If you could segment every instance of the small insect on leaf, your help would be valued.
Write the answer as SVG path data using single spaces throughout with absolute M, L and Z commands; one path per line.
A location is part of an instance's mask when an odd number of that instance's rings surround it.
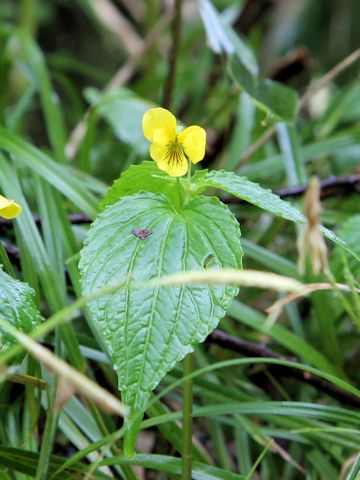
M 143 229 L 133 229 L 132 231 L 133 235 L 143 240 L 144 239 L 149 236 L 153 233 L 151 230 Z
M 215 258 L 213 254 L 212 253 L 208 253 L 204 258 L 202 262 L 202 265 L 204 269 L 206 269 L 211 261 Z

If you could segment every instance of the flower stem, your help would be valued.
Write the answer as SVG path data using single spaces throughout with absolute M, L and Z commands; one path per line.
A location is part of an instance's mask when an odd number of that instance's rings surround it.
M 192 165 L 190 161 L 188 161 L 188 167 L 187 178 L 190 182 L 191 179 L 192 173 Z
M 172 44 L 171 49 L 169 54 L 168 65 L 168 74 L 165 85 L 164 89 L 163 102 L 163 106 L 168 109 L 171 108 L 173 93 L 175 84 L 176 72 L 177 59 L 179 46 L 180 42 L 181 32 L 181 14 L 182 0 L 175 0 L 174 9 L 174 16 L 172 34 Z
M 183 439 L 182 462 L 182 473 L 181 480 L 192 480 L 192 407 L 193 397 L 192 393 L 193 383 L 193 379 L 189 379 L 184 382 L 183 391 Z M 185 377 L 193 372 L 193 356 L 190 352 L 185 358 L 183 364 L 183 376 Z
M 37 24 L 37 18 L 38 0 L 24 0 L 20 3 L 19 18 L 19 22 L 21 27 L 25 33 L 34 38 L 36 36 Z
M 54 390 L 48 394 L 48 400 L 46 421 L 42 441 L 36 472 L 35 480 L 45 480 L 48 476 L 49 461 L 53 446 L 55 435 L 55 431 L 57 424 L 59 413 L 54 411 L 54 401 L 56 394 L 56 390 Z

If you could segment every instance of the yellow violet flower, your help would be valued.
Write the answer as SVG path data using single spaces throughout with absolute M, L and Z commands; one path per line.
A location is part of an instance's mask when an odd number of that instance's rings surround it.
M 145 113 L 143 117 L 143 128 L 144 136 L 151 142 L 150 149 L 150 156 L 157 164 L 160 169 L 167 172 L 170 176 L 177 177 L 185 175 L 188 170 L 188 160 L 195 164 L 202 160 L 205 154 L 206 138 L 206 131 L 202 128 L 198 126 L 191 126 L 181 130 L 177 125 L 176 117 L 170 112 L 163 108 L 152 108 Z
M 15 201 L 8 199 L 0 194 L 0 217 L 2 217 L 6 219 L 12 219 L 19 215 L 20 214 L 22 210 L 21 206 L 16 203 Z

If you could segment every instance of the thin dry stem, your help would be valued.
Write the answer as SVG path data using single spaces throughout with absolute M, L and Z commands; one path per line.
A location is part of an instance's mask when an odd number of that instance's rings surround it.
M 215 285 L 228 284 L 238 284 L 247 287 L 255 287 L 268 289 L 272 289 L 278 291 L 301 291 L 305 288 L 302 283 L 292 278 L 279 275 L 267 272 L 252 270 L 222 269 L 211 269 L 202 271 L 192 271 L 182 272 L 166 276 L 146 282 L 146 286 L 151 283 L 157 286 L 168 286 L 184 284 L 211 284 Z M 142 285 L 133 284 L 132 286 L 138 288 Z
M 130 56 L 128 62 L 122 66 L 104 88 L 103 93 L 111 91 L 121 87 L 130 79 L 143 57 L 158 39 L 161 33 L 171 20 L 173 15 L 172 9 L 168 9 L 145 38 L 140 51 L 136 55 Z M 90 113 L 90 109 L 88 109 L 83 118 L 74 128 L 70 135 L 68 142 L 65 148 L 66 155 L 72 160 L 74 159 L 85 136 L 88 120 Z
M 320 229 L 320 215 L 321 211 L 320 194 L 320 185 L 317 178 L 313 178 L 310 182 L 305 195 L 304 214 L 308 221 L 302 225 L 297 243 L 299 255 L 298 262 L 298 268 L 301 274 L 305 274 L 308 258 L 310 261 L 311 267 L 314 274 L 325 273 L 329 270 L 327 258 L 327 248 Z
M 325 283 L 316 283 L 306 284 L 304 289 L 300 291 L 293 292 L 278 300 L 266 310 L 270 314 L 281 310 L 284 306 L 293 301 L 299 298 L 306 296 L 311 293 L 318 291 L 325 290 L 334 290 L 335 287 L 340 290 L 347 292 L 351 292 L 352 288 L 345 284 L 338 283 L 334 284 L 323 282 Z M 360 294 L 360 289 L 356 288 L 355 291 Z
M 330 70 L 330 71 L 318 80 L 308 87 L 307 91 L 304 93 L 300 99 L 300 106 L 302 107 L 321 89 L 326 85 L 336 78 L 337 76 L 354 63 L 360 58 L 360 48 L 353 52 Z
M 180 43 L 181 33 L 182 11 L 182 0 L 174 0 L 174 18 L 172 32 L 172 42 L 171 49 L 169 53 L 168 64 L 168 75 L 165 83 L 164 92 L 163 106 L 168 109 L 171 108 L 174 90 L 175 88 L 176 70 L 178 54 Z
M 307 91 L 302 96 L 299 103 L 301 108 L 322 88 L 337 77 L 337 76 L 354 63 L 360 58 L 360 49 L 357 49 L 334 67 L 316 82 L 308 87 Z M 240 159 L 240 163 L 244 163 L 260 148 L 272 137 L 276 130 L 274 126 L 271 126 L 251 145 L 244 152 Z
M 105 411 L 117 414 L 123 417 L 127 415 L 128 411 L 127 407 L 124 405 L 114 396 L 61 359 L 57 357 L 49 350 L 33 340 L 28 336 L 9 325 L 5 321 L 0 318 L 0 323 L 1 327 L 8 331 L 31 355 L 42 363 L 50 370 L 60 377 L 64 382 L 68 383 L 78 392 L 90 398 L 101 407 Z
M 136 56 L 142 51 L 143 45 L 143 41 L 131 24 L 121 13 L 110 0 L 92 0 L 91 5 L 98 18 L 103 24 L 113 35 L 117 40 L 121 48 L 130 56 Z

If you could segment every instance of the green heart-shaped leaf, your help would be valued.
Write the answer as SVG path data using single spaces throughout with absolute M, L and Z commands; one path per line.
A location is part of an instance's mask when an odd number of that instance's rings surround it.
M 0 269 L 0 316 L 7 321 L 17 329 L 26 333 L 30 333 L 41 322 L 42 318 L 34 301 L 35 291 L 26 284 L 14 279 Z M 7 333 L 0 330 L 0 352 L 3 352 L 12 346 L 16 341 L 12 336 Z
M 250 181 L 245 177 L 238 176 L 233 172 L 228 172 L 223 170 L 213 171 L 204 170 L 200 174 L 193 177 L 194 187 L 202 190 L 206 187 L 214 187 L 229 193 L 271 213 L 291 221 L 301 224 L 306 222 L 305 216 L 288 202 L 284 201 L 278 196 L 267 190 L 255 183 Z M 358 251 L 330 230 L 323 226 L 320 227 L 321 232 L 329 239 L 344 249 L 359 261 L 360 257 Z
M 179 192 L 177 186 L 177 179 L 169 176 L 166 172 L 160 170 L 154 161 L 145 161 L 138 165 L 132 165 L 126 170 L 120 176 L 109 189 L 101 202 L 100 206 L 103 210 L 107 206 L 115 203 L 122 197 L 143 191 L 156 193 L 160 192 L 177 203 L 179 196 Z
M 81 257 L 80 266 L 84 294 L 88 295 L 116 280 L 126 279 L 126 286 L 113 294 L 104 296 L 90 304 L 93 316 L 108 345 L 115 369 L 118 374 L 123 401 L 131 408 L 130 424 L 135 413 L 145 411 L 150 393 L 170 369 L 190 352 L 194 350 L 196 344 L 203 341 L 219 323 L 239 288 L 231 285 L 212 286 L 204 285 L 187 285 L 167 287 L 150 286 L 142 289 L 131 289 L 131 281 L 145 281 L 178 272 L 208 268 L 240 268 L 242 255 L 239 226 L 232 213 L 215 197 L 195 197 L 182 207 L 176 208 L 165 195 L 145 192 L 125 197 L 106 209 L 91 226 Z M 129 443 L 127 453 L 131 454 L 134 438 Z
M 266 113 L 268 122 L 294 122 L 297 114 L 299 105 L 296 91 L 278 82 L 253 75 L 236 56 L 232 56 L 229 63 L 231 73 L 234 79 L 244 91 L 248 93 L 256 103 L 259 108 Z

